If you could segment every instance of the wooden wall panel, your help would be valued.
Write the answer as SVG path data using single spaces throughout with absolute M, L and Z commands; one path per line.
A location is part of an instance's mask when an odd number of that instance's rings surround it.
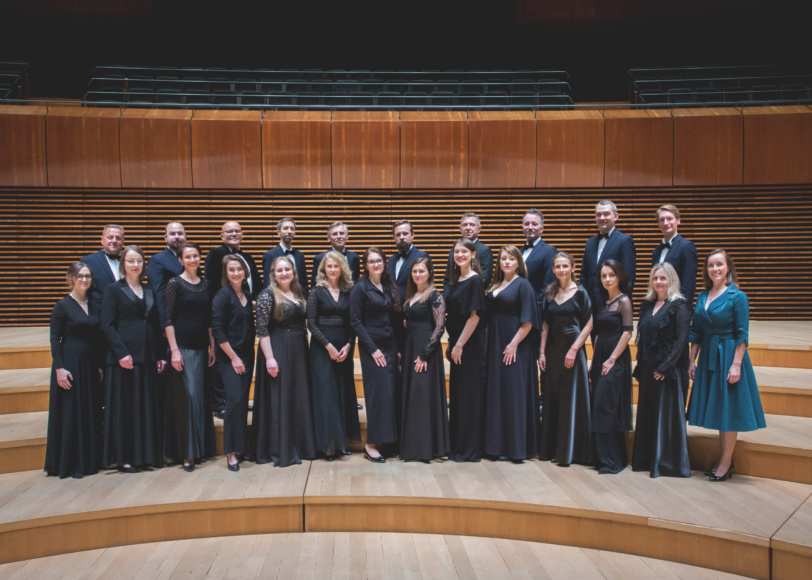
M 606 110 L 605 115 L 606 147 L 605 160 L 605 175 L 604 186 L 609 187 L 669 186 L 673 184 L 673 120 L 669 111 L 657 110 Z
M 543 188 L 566 187 L 602 187 L 604 183 L 604 151 L 605 129 L 603 114 L 599 111 L 537 111 L 536 137 L 537 141 L 536 187 Z
M 458 111 L 454 112 L 421 112 L 403 111 L 401 115 L 401 188 L 466 188 L 468 184 L 468 121 L 466 113 Z
M 27 186 L 40 187 L 47 186 L 45 124 L 46 106 L 24 106 L 8 105 L 0 107 L 0 135 L 4 136 L 0 142 L 0 185 L 23 187 Z
M 526 111 L 502 112 L 492 111 L 469 112 L 469 188 L 523 188 L 535 186 L 536 162 L 536 119 L 532 112 Z
M 743 108 L 742 112 L 744 116 L 744 184 L 784 184 L 812 182 L 812 111 L 807 106 L 796 106 Z
M 192 188 L 191 153 L 191 125 L 192 111 L 184 110 L 139 109 L 127 109 L 122 113 L 120 121 L 121 173 L 122 186 L 126 188 Z
M 333 112 L 332 121 L 332 184 L 335 189 L 374 189 L 400 187 L 400 138 L 399 115 L 397 111 L 353 112 Z
M 673 110 L 674 124 L 674 185 L 736 185 L 742 183 L 743 152 L 743 118 L 739 111 L 733 108 L 699 108 L 697 109 L 677 109 Z
M 116 188 L 121 188 L 119 144 L 119 121 L 120 113 L 119 109 L 71 107 L 51 107 L 46 117 L 46 140 L 48 183 L 51 187 Z
M 261 189 L 262 185 L 261 124 L 262 111 L 228 111 L 224 110 L 202 111 L 197 110 L 191 120 L 191 142 L 193 183 L 195 188 Z
M 332 186 L 331 177 L 331 113 L 327 111 L 266 111 L 262 123 L 263 187 L 270 189 L 328 189 Z

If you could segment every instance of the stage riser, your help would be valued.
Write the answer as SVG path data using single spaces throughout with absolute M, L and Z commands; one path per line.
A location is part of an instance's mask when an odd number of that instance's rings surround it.
M 812 548 L 788 543 L 776 540 L 772 540 L 772 580 L 797 580 L 803 578 L 809 578 L 812 573 Z
M 246 534 L 301 532 L 304 523 L 300 497 L 260 500 L 230 500 L 168 505 L 158 505 L 108 510 L 0 524 L 0 563 L 9 562 L 78 551 L 149 542 Z

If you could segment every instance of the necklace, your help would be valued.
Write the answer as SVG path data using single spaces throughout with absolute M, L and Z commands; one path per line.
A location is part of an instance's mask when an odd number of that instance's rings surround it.
M 83 301 L 79 299 L 76 296 L 72 291 L 70 294 L 70 295 L 72 298 L 80 304 L 85 305 L 89 302 L 86 300 Z

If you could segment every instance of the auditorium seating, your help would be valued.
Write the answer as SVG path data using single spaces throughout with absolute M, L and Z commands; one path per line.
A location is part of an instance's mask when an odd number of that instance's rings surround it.
M 684 106 L 716 106 L 738 104 L 749 106 L 809 103 L 812 99 L 812 65 L 776 65 L 769 66 L 697 67 L 629 69 L 630 92 L 633 103 L 653 105 Z
M 0 99 L 17 100 L 24 98 L 27 93 L 27 76 L 29 67 L 28 63 L 17 61 L 0 61 Z
M 99 66 L 95 70 L 84 99 L 91 103 L 136 106 L 182 107 L 189 106 L 223 109 L 316 110 L 348 109 L 353 110 L 400 109 L 413 110 L 507 109 L 559 108 L 573 103 L 567 72 L 554 70 L 482 71 L 370 71 L 348 70 L 272 70 L 120 67 Z

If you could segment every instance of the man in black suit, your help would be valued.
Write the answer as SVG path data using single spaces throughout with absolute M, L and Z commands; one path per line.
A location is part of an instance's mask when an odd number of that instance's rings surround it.
M 360 259 L 359 255 L 346 249 L 346 243 L 348 239 L 348 227 L 340 221 L 336 221 L 329 226 L 327 232 L 327 239 L 331 246 L 330 250 L 338 252 L 344 255 L 347 260 L 352 276 L 353 283 L 360 278 Z M 314 257 L 312 266 L 310 284 L 311 288 L 315 287 L 318 270 L 320 264 L 327 252 L 327 251 L 318 254 Z
M 88 293 L 88 299 L 95 304 L 97 312 L 101 311 L 102 300 L 106 287 L 120 278 L 119 266 L 120 262 L 120 253 L 124 245 L 124 228 L 116 224 L 109 224 L 104 226 L 101 238 L 102 249 L 81 259 L 91 270 L 94 276 L 94 282 Z
M 393 236 L 398 252 L 389 257 L 387 267 L 389 272 L 396 284 L 402 301 L 405 301 L 407 286 L 412 264 L 416 258 L 421 257 L 429 258 L 428 254 L 417 249 L 413 244 L 414 232 L 411 223 L 407 220 L 403 219 L 393 224 Z
M 599 233 L 587 240 L 582 260 L 580 272 L 580 282 L 586 289 L 591 299 L 594 313 L 599 312 L 605 301 L 601 293 L 600 266 L 605 260 L 612 259 L 620 262 L 630 277 L 630 294 L 635 281 L 636 267 L 635 245 L 632 238 L 616 229 L 615 223 L 620 218 L 616 205 L 607 199 L 598 203 L 595 208 L 595 218 Z
M 279 235 L 280 241 L 279 245 L 267 251 L 263 257 L 263 264 L 264 282 L 263 287 L 268 287 L 273 273 L 271 269 L 273 261 L 278 257 L 285 255 L 293 259 L 296 269 L 299 282 L 304 296 L 306 297 L 308 292 L 308 287 L 304 256 L 301 251 L 293 248 L 292 244 L 296 234 L 296 228 L 295 221 L 291 218 L 281 218 L 277 225 L 277 230 Z
M 154 291 L 162 330 L 166 327 L 164 319 L 164 292 L 166 284 L 170 279 L 182 273 L 184 269 L 178 252 L 181 246 L 186 240 L 186 234 L 183 224 L 173 220 L 166 225 L 164 237 L 167 247 L 149 259 L 147 265 L 147 278 L 149 286 Z
M 248 275 L 247 282 L 252 299 L 255 300 L 262 289 L 261 278 L 254 260 L 252 256 L 239 248 L 243 238 L 243 232 L 239 223 L 235 221 L 226 221 L 222 227 L 220 237 L 223 244 L 210 250 L 205 260 L 204 273 L 209 284 L 212 300 L 222 286 L 222 262 L 225 255 L 237 254 L 247 266 Z M 212 394 L 212 411 L 217 417 L 225 418 L 225 391 L 218 366 L 220 362 L 216 360 L 211 372 Z
M 544 288 L 555 279 L 552 268 L 553 258 L 556 253 L 557 249 L 543 241 L 541 235 L 544 228 L 544 216 L 538 209 L 530 208 L 523 217 L 522 228 L 526 241 L 522 249 L 522 256 L 526 266 L 528 279 L 535 292 L 539 305 L 542 301 Z
M 667 262 L 673 266 L 680 280 L 680 291 L 692 308 L 696 285 L 698 256 L 695 244 L 678 234 L 678 227 L 680 223 L 680 211 L 675 205 L 664 205 L 659 208 L 656 213 L 659 227 L 663 235 L 662 242 L 652 250 L 652 267 L 656 264 Z
M 481 230 L 481 221 L 477 214 L 473 212 L 467 212 L 462 215 L 460 226 L 460 231 L 461 237 L 470 240 L 476 247 L 476 252 L 480 265 L 482 271 L 485 289 L 489 286 L 492 278 L 493 266 L 493 254 L 492 250 L 478 239 L 479 234 Z M 451 272 L 454 265 L 454 245 L 450 250 L 445 274 L 443 280 L 443 293 L 446 295 L 450 285 L 451 276 Z
M 211 248 L 205 260 L 204 271 L 205 278 L 209 281 L 212 298 L 222 286 L 222 261 L 225 256 L 231 254 L 237 254 L 247 266 L 249 274 L 247 281 L 251 296 L 255 300 L 262 288 L 261 278 L 254 260 L 250 254 L 240 249 L 240 245 L 243 239 L 243 232 L 239 223 L 235 221 L 226 221 L 222 227 L 220 237 L 223 245 Z

